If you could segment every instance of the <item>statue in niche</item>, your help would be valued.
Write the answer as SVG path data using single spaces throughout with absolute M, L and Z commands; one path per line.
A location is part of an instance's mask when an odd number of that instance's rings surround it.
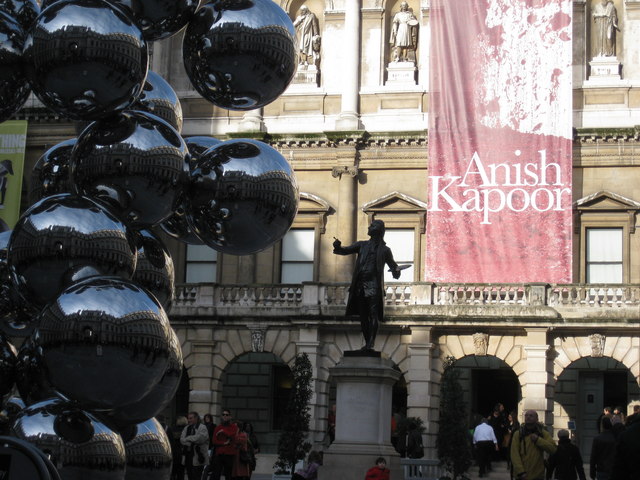
M 486 356 L 488 348 L 489 335 L 485 333 L 474 333 L 473 336 L 473 341 L 474 345 L 475 355 L 480 356 Z
M 620 30 L 618 23 L 617 11 L 616 8 L 611 0 L 602 0 L 595 4 L 593 10 L 592 15 L 594 20 L 595 26 L 593 30 L 593 36 L 595 40 L 594 56 L 599 57 L 616 57 L 616 32 Z
M 407 2 L 400 3 L 400 10 L 394 16 L 392 22 L 392 27 L 389 42 L 393 49 L 392 56 L 394 62 L 405 62 L 412 61 L 415 57 L 415 51 L 417 47 L 417 39 L 419 22 L 410 10 Z M 413 53 L 413 59 L 410 57 L 410 53 Z
M 320 50 L 321 40 L 318 20 L 315 14 L 309 10 L 308 6 L 304 5 L 300 7 L 299 15 L 293 23 L 297 33 L 299 53 L 299 64 L 305 66 L 312 65 L 319 66 L 320 56 Z

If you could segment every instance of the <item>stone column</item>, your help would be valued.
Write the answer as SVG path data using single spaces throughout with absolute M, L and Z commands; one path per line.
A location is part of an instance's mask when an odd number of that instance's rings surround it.
M 342 46 L 346 51 L 344 57 L 344 63 L 341 70 L 342 88 L 342 94 L 341 111 L 336 122 L 335 128 L 339 131 L 348 131 L 359 130 L 361 127 L 359 119 L 358 99 L 359 95 L 359 79 L 361 20 L 360 18 L 361 0 L 350 0 L 345 3 L 344 41 Z
M 345 164 L 338 166 L 332 168 L 332 176 L 339 179 L 339 203 L 337 209 L 337 228 L 336 237 L 340 239 L 343 245 L 349 245 L 355 241 L 356 203 L 356 186 L 358 171 L 358 167 L 353 166 L 356 153 L 354 149 L 350 149 L 338 154 L 338 161 Z M 350 282 L 354 263 L 353 255 L 346 256 L 334 255 L 336 264 L 335 279 L 338 282 Z
M 527 340 L 524 349 L 526 360 L 526 372 L 524 375 L 525 382 L 524 382 L 522 395 L 524 399 L 523 410 L 537 410 L 540 421 L 546 424 L 552 424 L 553 402 L 552 398 L 549 398 L 548 391 L 550 390 L 551 378 L 553 374 L 552 369 L 548 368 L 548 364 L 547 353 L 550 347 L 547 341 L 547 328 L 527 328 Z
M 435 446 L 437 427 L 433 422 L 431 406 L 428 401 L 432 396 L 433 392 L 432 385 L 432 353 L 435 345 L 431 342 L 432 327 L 412 327 L 409 348 L 409 369 L 406 375 L 408 394 L 407 405 L 408 411 L 406 416 L 419 417 L 424 421 L 426 439 L 423 443 L 427 450 L 425 454 L 426 458 L 437 458 Z
M 341 362 L 331 369 L 330 374 L 337 382 L 336 439 L 325 452 L 323 466 L 319 471 L 319 480 L 350 480 L 362 478 L 378 456 L 384 456 L 391 471 L 391 478 L 402 478 L 399 455 L 390 443 L 392 386 L 400 378 L 400 373 L 393 369 L 393 362 L 388 359 L 370 355 L 359 355 L 355 353 L 344 357 Z

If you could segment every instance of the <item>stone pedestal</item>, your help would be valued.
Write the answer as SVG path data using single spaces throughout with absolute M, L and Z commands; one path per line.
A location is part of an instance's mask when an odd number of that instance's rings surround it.
M 319 71 L 315 65 L 309 65 L 299 64 L 293 79 L 292 83 L 298 85 L 306 85 L 314 87 L 318 87 L 318 83 Z
M 399 455 L 391 445 L 390 434 L 392 410 L 392 386 L 400 378 L 400 372 L 392 368 L 393 364 L 389 359 L 381 358 L 380 353 L 345 352 L 344 359 L 329 371 L 337 385 L 336 420 L 336 431 L 335 440 L 324 453 L 323 465 L 319 471 L 319 480 L 351 480 L 365 477 L 366 470 L 375 465 L 375 459 L 380 456 L 384 457 L 391 472 L 391 478 L 402 478 Z
M 589 62 L 590 68 L 590 74 L 586 83 L 601 85 L 610 85 L 621 81 L 620 70 L 621 65 L 616 57 L 604 57 L 594 57 L 592 61 Z
M 387 67 L 387 78 L 386 85 L 392 85 L 396 86 L 403 85 L 416 85 L 416 73 L 417 69 L 414 62 L 390 62 Z

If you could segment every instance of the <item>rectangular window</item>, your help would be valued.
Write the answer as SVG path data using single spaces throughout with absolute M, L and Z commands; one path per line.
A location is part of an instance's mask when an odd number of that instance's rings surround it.
M 384 278 L 385 282 L 412 282 L 414 279 L 414 243 L 415 233 L 413 229 L 387 229 L 385 233 L 384 240 L 392 252 L 395 262 L 399 265 L 410 265 L 410 267 L 402 271 L 400 279 L 395 280 L 391 273 L 385 265 L 385 271 Z
M 587 236 L 586 243 L 586 279 L 587 283 L 623 283 L 623 228 L 590 228 L 585 231 Z
M 300 283 L 313 280 L 314 257 L 315 243 L 315 231 L 312 229 L 292 229 L 284 236 L 282 241 L 281 262 L 281 283 Z
M 187 245 L 186 264 L 186 272 L 185 279 L 186 283 L 212 283 L 216 281 L 217 265 L 217 251 L 205 245 Z

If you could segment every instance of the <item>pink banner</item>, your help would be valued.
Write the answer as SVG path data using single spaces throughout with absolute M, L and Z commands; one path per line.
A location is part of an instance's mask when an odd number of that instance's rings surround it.
M 571 283 L 572 233 L 572 64 L 571 24 L 572 0 L 431 0 L 431 61 L 429 131 L 429 182 L 427 228 L 426 280 L 435 282 L 498 283 L 540 282 Z

